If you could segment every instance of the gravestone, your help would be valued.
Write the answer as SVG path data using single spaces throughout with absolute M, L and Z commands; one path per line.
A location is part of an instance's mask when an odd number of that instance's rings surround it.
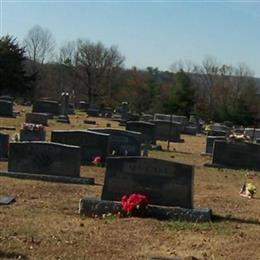
M 260 138 L 260 129 L 258 128 L 253 129 L 255 128 L 245 128 L 244 132 L 246 136 L 249 136 L 252 141 L 253 141 Z
M 113 113 L 113 109 L 110 107 L 105 107 L 101 109 L 101 113 L 102 117 L 106 117 L 111 118 Z
M 213 150 L 214 142 L 217 140 L 225 141 L 226 139 L 226 137 L 224 136 L 207 136 L 206 141 L 206 149 L 205 154 L 209 154 L 209 155 L 213 153 Z
M 110 136 L 110 142 L 109 153 L 110 155 L 123 156 L 140 156 L 141 154 L 141 133 L 112 128 L 89 128 L 88 130 L 90 131 L 109 134 Z
M 20 141 L 45 141 L 46 137 L 46 134 L 45 130 L 32 130 L 24 129 L 20 129 Z
M 163 114 L 155 113 L 154 115 L 154 119 L 152 120 L 167 121 L 171 121 L 171 115 L 167 114 Z
M 144 121 L 149 122 L 151 120 L 153 120 L 154 116 L 151 114 L 145 114 L 143 113 L 140 118 L 140 121 Z
M 39 113 L 45 113 L 55 115 L 59 115 L 59 105 L 57 101 L 49 100 L 37 100 L 33 105 L 33 107 L 32 112 Z
M 4 160 L 8 158 L 8 154 L 9 140 L 9 136 L 8 134 L 0 133 L 0 160 L 1 160 L 5 159 Z
M 233 168 L 249 169 L 256 170 L 260 170 L 260 145 L 251 143 L 243 142 L 233 142 L 215 141 L 214 143 L 213 158 L 212 162 L 213 166 L 221 166 Z
M 139 132 L 142 134 L 141 139 L 141 143 L 149 143 L 154 144 L 156 143 L 155 134 L 155 124 L 147 122 L 141 121 L 127 121 L 126 124 L 126 130 L 130 131 Z
M 49 118 L 48 114 L 42 113 L 27 113 L 25 117 L 25 122 L 27 123 L 40 124 L 46 126 L 48 125 L 48 118 Z
M 62 92 L 61 97 L 61 99 L 60 114 L 57 120 L 59 122 L 65 123 L 69 123 L 70 122 L 69 119 L 68 115 L 69 111 L 69 93 L 65 92 Z
M 150 122 L 155 124 L 155 136 L 156 140 L 167 141 L 177 142 L 181 142 L 183 141 L 180 136 L 181 132 L 181 128 L 180 124 L 174 123 L 168 122 L 170 121 L 158 120 L 154 120 Z
M 13 102 L 14 101 L 14 97 L 7 95 L 2 95 L 1 97 L 0 95 L 0 100 L 3 100 Z
M 198 127 L 194 125 L 187 125 L 186 127 L 185 125 L 183 132 L 182 132 L 183 134 L 192 135 L 196 135 L 198 131 Z
M 0 100 L 0 117 L 14 117 L 13 108 L 13 103 L 12 101 L 4 100 Z
M 88 107 L 88 103 L 86 101 L 83 100 L 79 101 L 76 105 L 78 110 L 79 109 L 81 111 L 82 111 L 86 112 Z
M 71 146 L 62 144 L 41 142 L 19 142 L 15 143 L 10 143 L 9 150 L 8 171 L 13 172 L 30 173 L 35 174 L 54 175 L 58 176 L 79 177 L 80 175 L 80 148 L 77 146 Z
M 53 142 L 79 146 L 81 149 L 81 164 L 85 164 L 93 161 L 96 156 L 100 156 L 104 162 L 109 152 L 109 134 L 100 133 L 84 130 L 56 130 L 51 132 L 51 141 Z
M 101 200 L 120 201 L 123 195 L 128 195 L 132 193 L 140 193 L 146 195 L 150 200 L 150 204 L 153 204 L 163 206 L 176 206 L 186 208 L 193 208 L 193 167 L 185 164 L 157 159 L 144 157 L 115 157 L 113 158 L 108 158 L 106 164 L 106 169 L 105 178 Z
M 215 124 L 211 126 L 211 130 L 208 133 L 209 136 L 227 136 L 230 132 L 230 128 L 224 125 L 219 124 Z
M 91 104 L 87 110 L 87 114 L 90 116 L 97 117 L 99 117 L 100 109 L 100 107 L 99 106 L 95 104 Z

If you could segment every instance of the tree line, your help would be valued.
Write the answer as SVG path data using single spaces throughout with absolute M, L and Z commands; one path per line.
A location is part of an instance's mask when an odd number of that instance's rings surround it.
M 81 39 L 68 42 L 61 47 L 58 52 L 55 52 L 55 38 L 49 30 L 37 25 L 30 29 L 23 42 L 19 44 L 13 36 L 5 36 L 0 39 L 0 94 L 10 94 L 21 99 L 33 101 L 39 98 L 46 97 L 58 99 L 62 91 L 69 91 L 76 101 L 85 100 L 90 104 L 97 104 L 107 106 L 115 106 L 124 101 L 128 102 L 132 111 L 140 113 L 173 113 L 183 115 L 195 114 L 205 120 L 224 121 L 231 121 L 237 124 L 252 125 L 259 112 L 259 99 L 257 94 L 256 81 L 250 69 L 244 64 L 233 66 L 219 63 L 215 57 L 205 57 L 201 64 L 194 64 L 190 62 L 175 62 L 168 71 L 161 71 L 157 68 L 151 67 L 144 69 L 139 69 L 135 67 L 129 68 L 124 67 L 125 58 L 116 46 L 106 46 L 100 42 L 93 42 Z

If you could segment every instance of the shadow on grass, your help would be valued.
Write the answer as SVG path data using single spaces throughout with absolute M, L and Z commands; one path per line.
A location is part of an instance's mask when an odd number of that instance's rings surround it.
M 30 259 L 27 256 L 19 253 L 13 252 L 4 252 L 0 250 L 0 260 L 1 258 L 8 259 L 20 259 L 25 260 Z
M 224 216 L 218 215 L 212 215 L 212 222 L 219 222 L 228 221 L 237 223 L 260 225 L 260 220 L 251 218 L 245 219 L 243 218 L 239 218 L 234 216 L 228 215 Z

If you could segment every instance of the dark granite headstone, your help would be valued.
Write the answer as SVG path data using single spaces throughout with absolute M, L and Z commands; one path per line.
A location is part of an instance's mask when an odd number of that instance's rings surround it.
M 218 165 L 226 167 L 234 168 L 249 169 L 256 170 L 260 170 L 260 145 L 251 143 L 241 142 L 237 142 L 231 143 L 220 141 L 215 141 L 214 144 L 213 157 L 212 164 L 218 166 Z
M 249 136 L 252 141 L 260 138 L 260 129 L 258 128 L 253 129 L 255 128 L 245 128 L 245 131 L 244 132 L 246 136 Z
M 144 121 L 149 122 L 151 120 L 153 120 L 154 116 L 151 114 L 142 114 L 140 118 L 140 121 Z
M 105 133 L 110 135 L 110 144 L 109 153 L 110 155 L 123 156 L 140 156 L 141 154 L 141 133 L 112 128 L 90 128 L 87 130 L 101 133 Z
M 90 116 L 97 117 L 99 117 L 100 109 L 100 107 L 99 106 L 95 104 L 91 104 L 87 110 L 87 114 Z
M 194 125 L 188 125 L 184 127 L 183 134 L 192 135 L 196 135 L 198 131 L 198 127 Z
M 51 132 L 51 141 L 53 142 L 79 146 L 81 149 L 81 164 L 85 164 L 93 161 L 96 156 L 101 156 L 102 159 L 105 160 L 108 154 L 109 150 L 109 134 L 100 133 L 84 130 L 56 130 Z
M 0 116 L 5 117 L 12 117 L 14 116 L 13 109 L 13 103 L 12 101 L 4 100 L 0 100 Z
M 48 114 L 42 113 L 27 113 L 25 117 L 25 121 L 26 123 L 41 124 L 45 126 L 49 125 L 48 124 L 48 118 L 49 118 Z
M 126 124 L 126 130 L 131 131 L 138 132 L 142 133 L 141 140 L 142 143 L 148 143 L 155 144 L 156 141 L 155 136 L 155 124 L 147 122 L 141 121 L 127 121 Z
M 155 124 L 156 128 L 155 132 L 155 136 L 156 140 L 168 141 L 169 140 L 173 142 L 181 142 L 181 136 L 180 138 L 181 130 L 181 125 L 176 123 L 172 123 L 168 121 L 160 120 L 152 120 L 154 121 L 150 121 Z
M 113 109 L 110 107 L 105 107 L 101 109 L 101 113 L 102 117 L 106 117 L 111 118 L 113 113 Z
M 20 129 L 20 141 L 45 141 L 46 137 L 46 133 L 45 130 L 34 130 L 34 131 L 26 129 Z
M 33 105 L 33 112 L 40 113 L 45 113 L 49 114 L 58 115 L 59 113 L 59 105 L 57 101 L 47 100 L 37 100 Z
M 214 141 L 215 142 L 217 140 L 225 141 L 226 139 L 226 137 L 224 136 L 207 136 L 206 141 L 206 152 L 204 153 L 208 154 L 212 154 L 213 152 Z
M 0 133 L 0 159 L 6 159 L 8 158 L 8 154 L 9 140 L 9 135 L 7 134 Z
M 8 171 L 15 172 L 20 172 L 36 174 L 53 175 L 59 176 L 80 177 L 80 159 L 81 161 L 80 148 L 77 146 L 71 146 L 62 144 L 41 142 L 20 142 L 16 143 L 10 143 L 9 150 Z
M 180 163 L 145 157 L 112 157 L 107 158 L 105 180 L 101 199 L 103 200 L 120 201 L 123 195 L 128 195 L 132 193 L 141 193 L 147 195 L 150 200 L 150 204 L 165 206 L 177 206 L 185 208 L 192 208 L 193 204 L 193 166 Z

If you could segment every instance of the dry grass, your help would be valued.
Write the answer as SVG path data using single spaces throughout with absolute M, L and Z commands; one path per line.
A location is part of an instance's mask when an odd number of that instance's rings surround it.
M 157 255 L 164 256 L 195 256 L 200 259 L 260 259 L 260 195 L 251 200 L 242 198 L 237 194 L 244 180 L 245 171 L 222 169 L 206 168 L 202 165 L 210 158 L 200 155 L 205 145 L 205 137 L 184 136 L 185 143 L 171 144 L 171 152 L 151 152 L 152 157 L 185 162 L 195 165 L 194 196 L 194 204 L 198 207 L 210 207 L 215 214 L 223 216 L 210 223 L 190 223 L 131 218 L 127 219 L 118 219 L 114 217 L 102 219 L 81 218 L 78 214 L 78 203 L 80 198 L 87 196 L 100 197 L 102 185 L 93 186 L 65 184 L 15 179 L 0 177 L 0 194 L 11 194 L 17 196 L 17 202 L 8 206 L 0 206 L 0 259 L 147 259 L 151 256 Z M 52 129 L 71 129 L 89 128 L 82 122 L 85 117 L 82 113 L 71 117 L 71 125 L 61 124 L 51 120 L 48 129 L 48 137 Z M 95 177 L 97 184 L 103 184 L 104 175 L 104 169 L 84 166 L 81 170 L 82 176 Z M 0 119 L 0 125 L 16 126 L 18 130 L 24 119 L 24 113 L 19 117 L 12 119 Z M 259 172 L 250 172 L 251 179 L 260 190 L 260 177 Z M 97 121 L 99 127 L 104 127 L 109 120 L 99 119 L 93 119 Z M 0 169 L 7 169 L 7 163 L 1 162 Z M 110 122 L 113 127 L 118 127 L 118 122 Z M 162 143 L 165 148 L 167 143 Z M 24 109 L 19 106 L 18 110 Z M 12 131 L 7 131 L 13 135 Z

